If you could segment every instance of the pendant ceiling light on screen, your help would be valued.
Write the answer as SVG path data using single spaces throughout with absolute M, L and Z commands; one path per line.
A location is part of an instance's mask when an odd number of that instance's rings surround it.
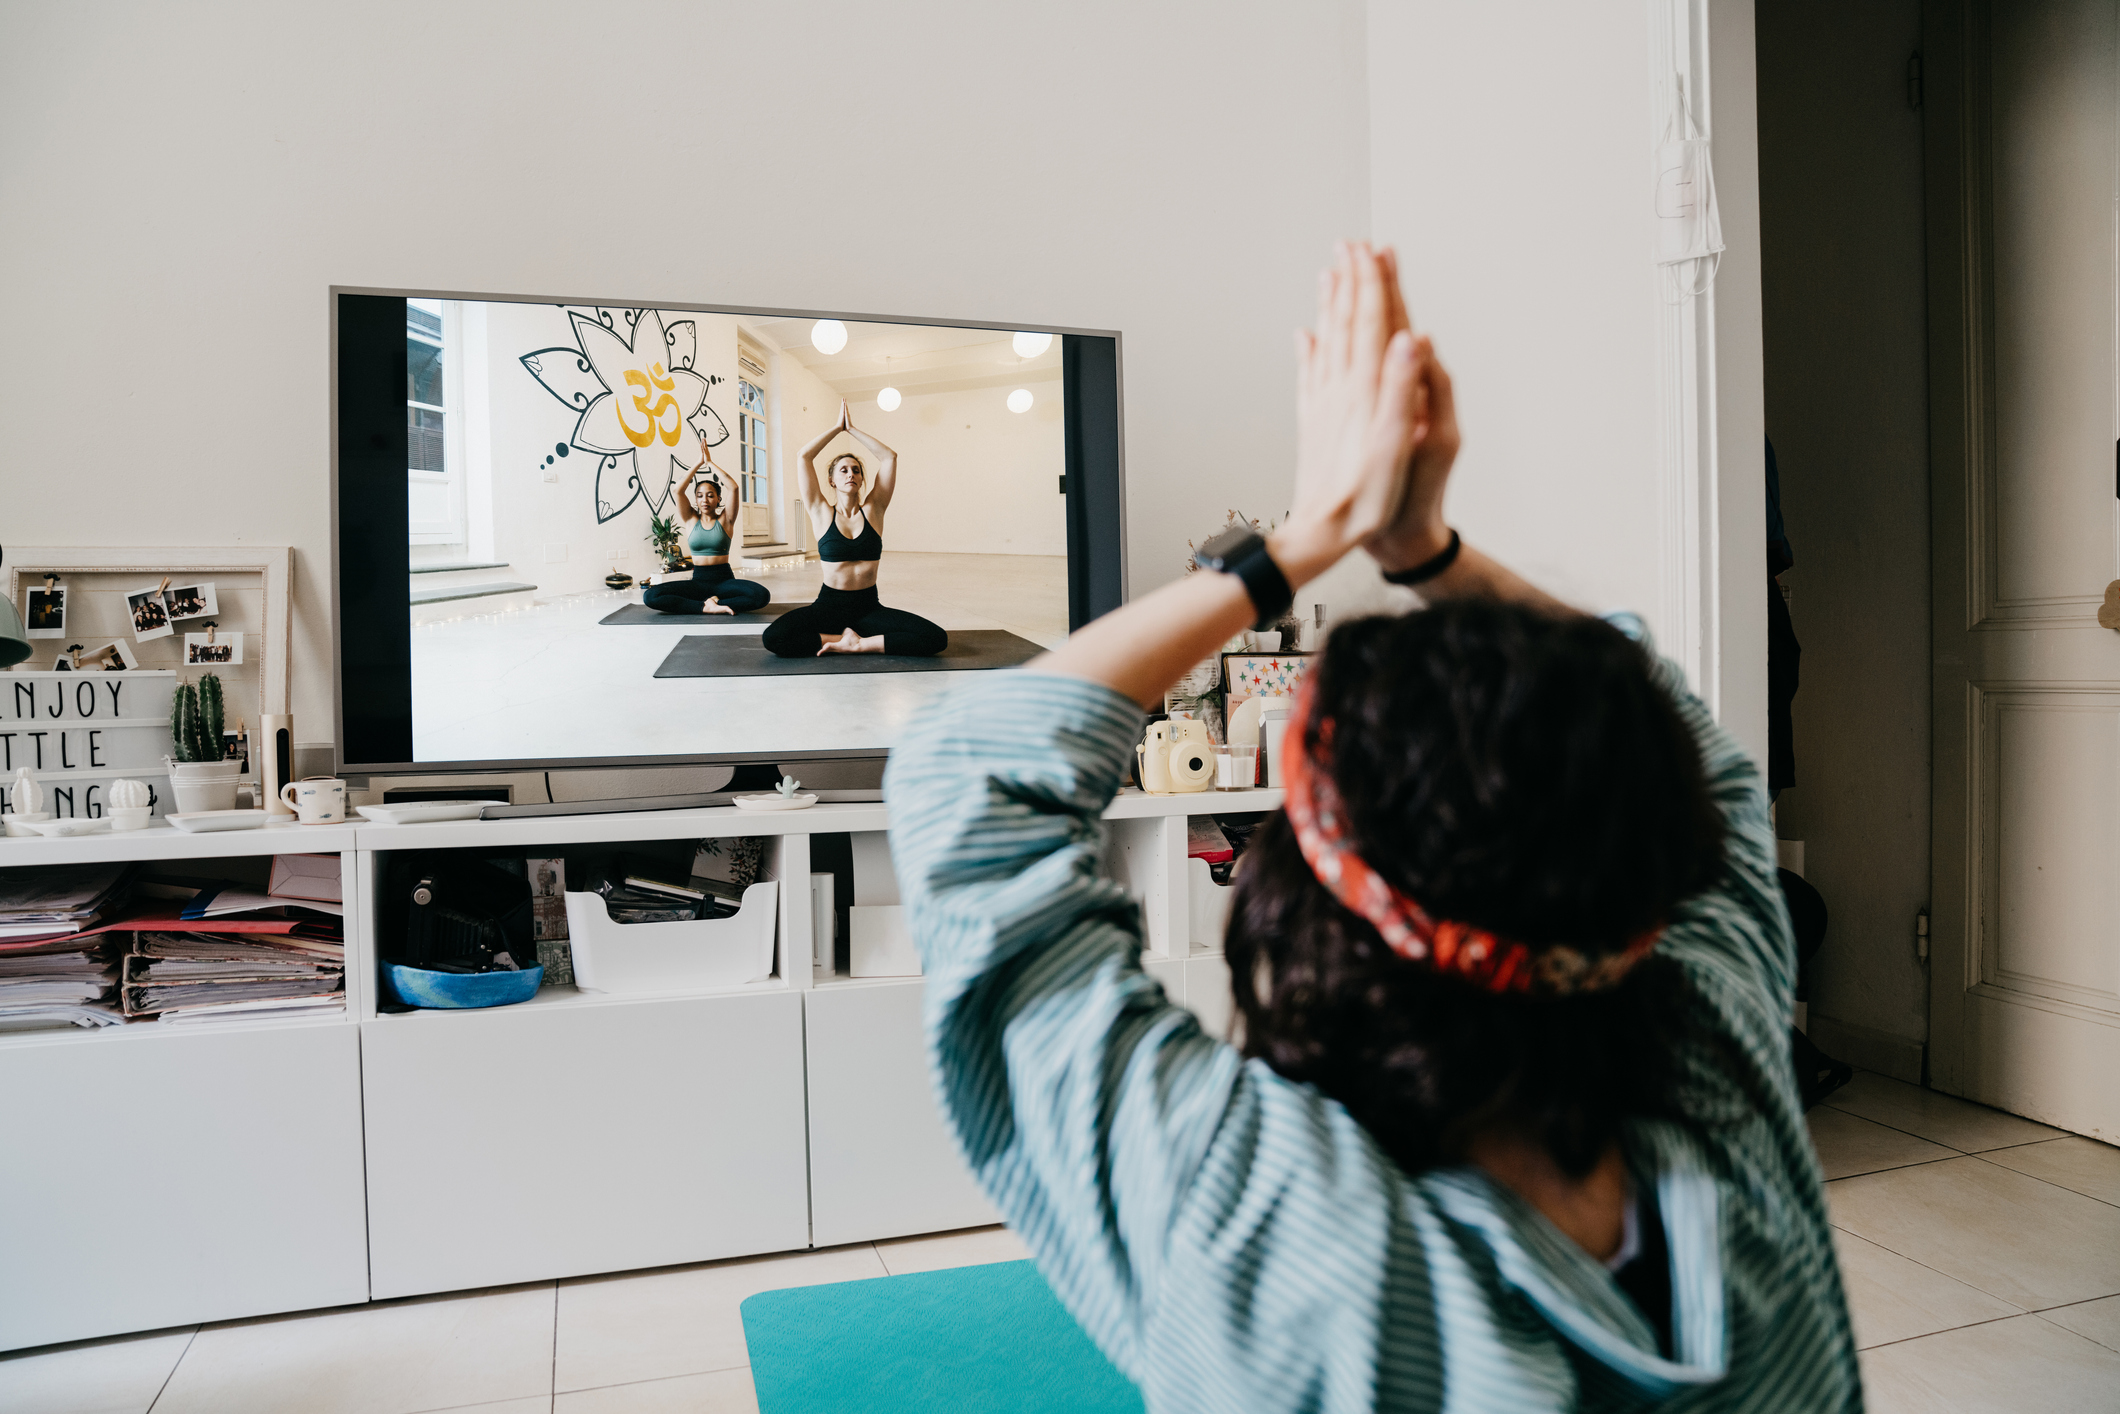
M 1026 359 L 1038 357 L 1049 349 L 1055 337 L 1049 333 L 1018 332 L 1013 335 L 1012 346 L 1018 356 Z
M 1029 410 L 1033 405 L 1034 399 L 1032 393 L 1027 389 L 1018 388 L 1010 393 L 1007 400 L 1007 406 L 1011 412 L 1020 414 Z
M 898 390 L 892 387 L 886 387 L 877 392 L 876 401 L 881 411 L 890 412 L 897 410 L 901 402 L 901 396 Z
M 828 355 L 837 354 L 847 345 L 848 332 L 844 323 L 835 319 L 820 319 L 813 324 L 811 339 L 813 346 L 818 352 Z

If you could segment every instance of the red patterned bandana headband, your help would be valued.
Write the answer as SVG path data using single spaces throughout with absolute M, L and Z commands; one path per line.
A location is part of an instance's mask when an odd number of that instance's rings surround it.
M 1459 922 L 1435 919 L 1376 872 L 1349 843 L 1347 814 L 1328 770 L 1312 756 L 1312 750 L 1330 750 L 1331 719 L 1315 719 L 1312 683 L 1305 679 L 1293 716 L 1302 735 L 1276 766 L 1286 776 L 1286 812 L 1300 848 L 1317 878 L 1343 905 L 1372 924 L 1389 947 L 1400 956 L 1458 976 L 1496 993 L 1527 992 L 1556 995 L 1603 990 L 1615 985 L 1654 948 L 1661 930 L 1647 930 L 1619 951 L 1594 957 L 1562 944 L 1535 949 Z

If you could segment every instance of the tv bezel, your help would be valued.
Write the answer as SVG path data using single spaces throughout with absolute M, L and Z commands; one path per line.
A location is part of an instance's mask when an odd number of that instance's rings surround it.
M 631 769 L 809 761 L 872 760 L 888 757 L 889 746 L 770 752 L 707 752 L 672 754 L 478 759 L 433 762 L 359 761 L 347 759 L 342 625 L 340 479 L 340 295 L 618 309 L 646 308 L 768 318 L 831 319 L 851 322 L 1070 335 L 1111 340 L 1113 469 L 1116 484 L 1107 532 L 1116 534 L 1116 594 L 1111 603 L 1125 602 L 1127 594 L 1123 339 L 1121 331 L 1013 321 L 859 313 L 831 310 L 715 304 L 691 301 L 549 296 L 332 284 L 328 286 L 330 486 L 330 606 L 333 757 L 338 775 L 411 776 L 494 774 L 560 770 Z M 1071 483 L 1068 492 L 1071 630 L 1095 614 L 1083 611 L 1084 593 L 1073 583 L 1077 532 L 1088 534 L 1096 528 L 1080 525 L 1083 487 Z

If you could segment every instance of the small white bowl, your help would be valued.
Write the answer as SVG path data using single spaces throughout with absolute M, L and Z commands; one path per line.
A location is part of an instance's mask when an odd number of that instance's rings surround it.
M 4 821 L 7 836 L 17 838 L 36 838 L 40 833 L 34 826 L 55 819 L 53 812 L 44 811 L 30 814 L 14 813 L 0 817 L 0 821 Z
M 106 830 L 109 824 L 105 820 L 76 817 L 29 822 L 29 828 L 46 837 L 61 838 L 90 834 Z
M 801 793 L 789 798 L 775 792 L 733 796 L 732 803 L 739 809 L 758 811 L 783 811 L 803 809 L 815 804 L 818 798 L 814 793 Z

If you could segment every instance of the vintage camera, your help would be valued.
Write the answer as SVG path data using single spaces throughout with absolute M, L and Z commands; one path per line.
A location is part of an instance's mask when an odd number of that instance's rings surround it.
M 1196 719 L 1174 718 L 1150 723 L 1136 749 L 1141 785 L 1147 793 L 1164 794 L 1203 792 L 1213 788 L 1215 776 L 1215 756 L 1205 723 Z

